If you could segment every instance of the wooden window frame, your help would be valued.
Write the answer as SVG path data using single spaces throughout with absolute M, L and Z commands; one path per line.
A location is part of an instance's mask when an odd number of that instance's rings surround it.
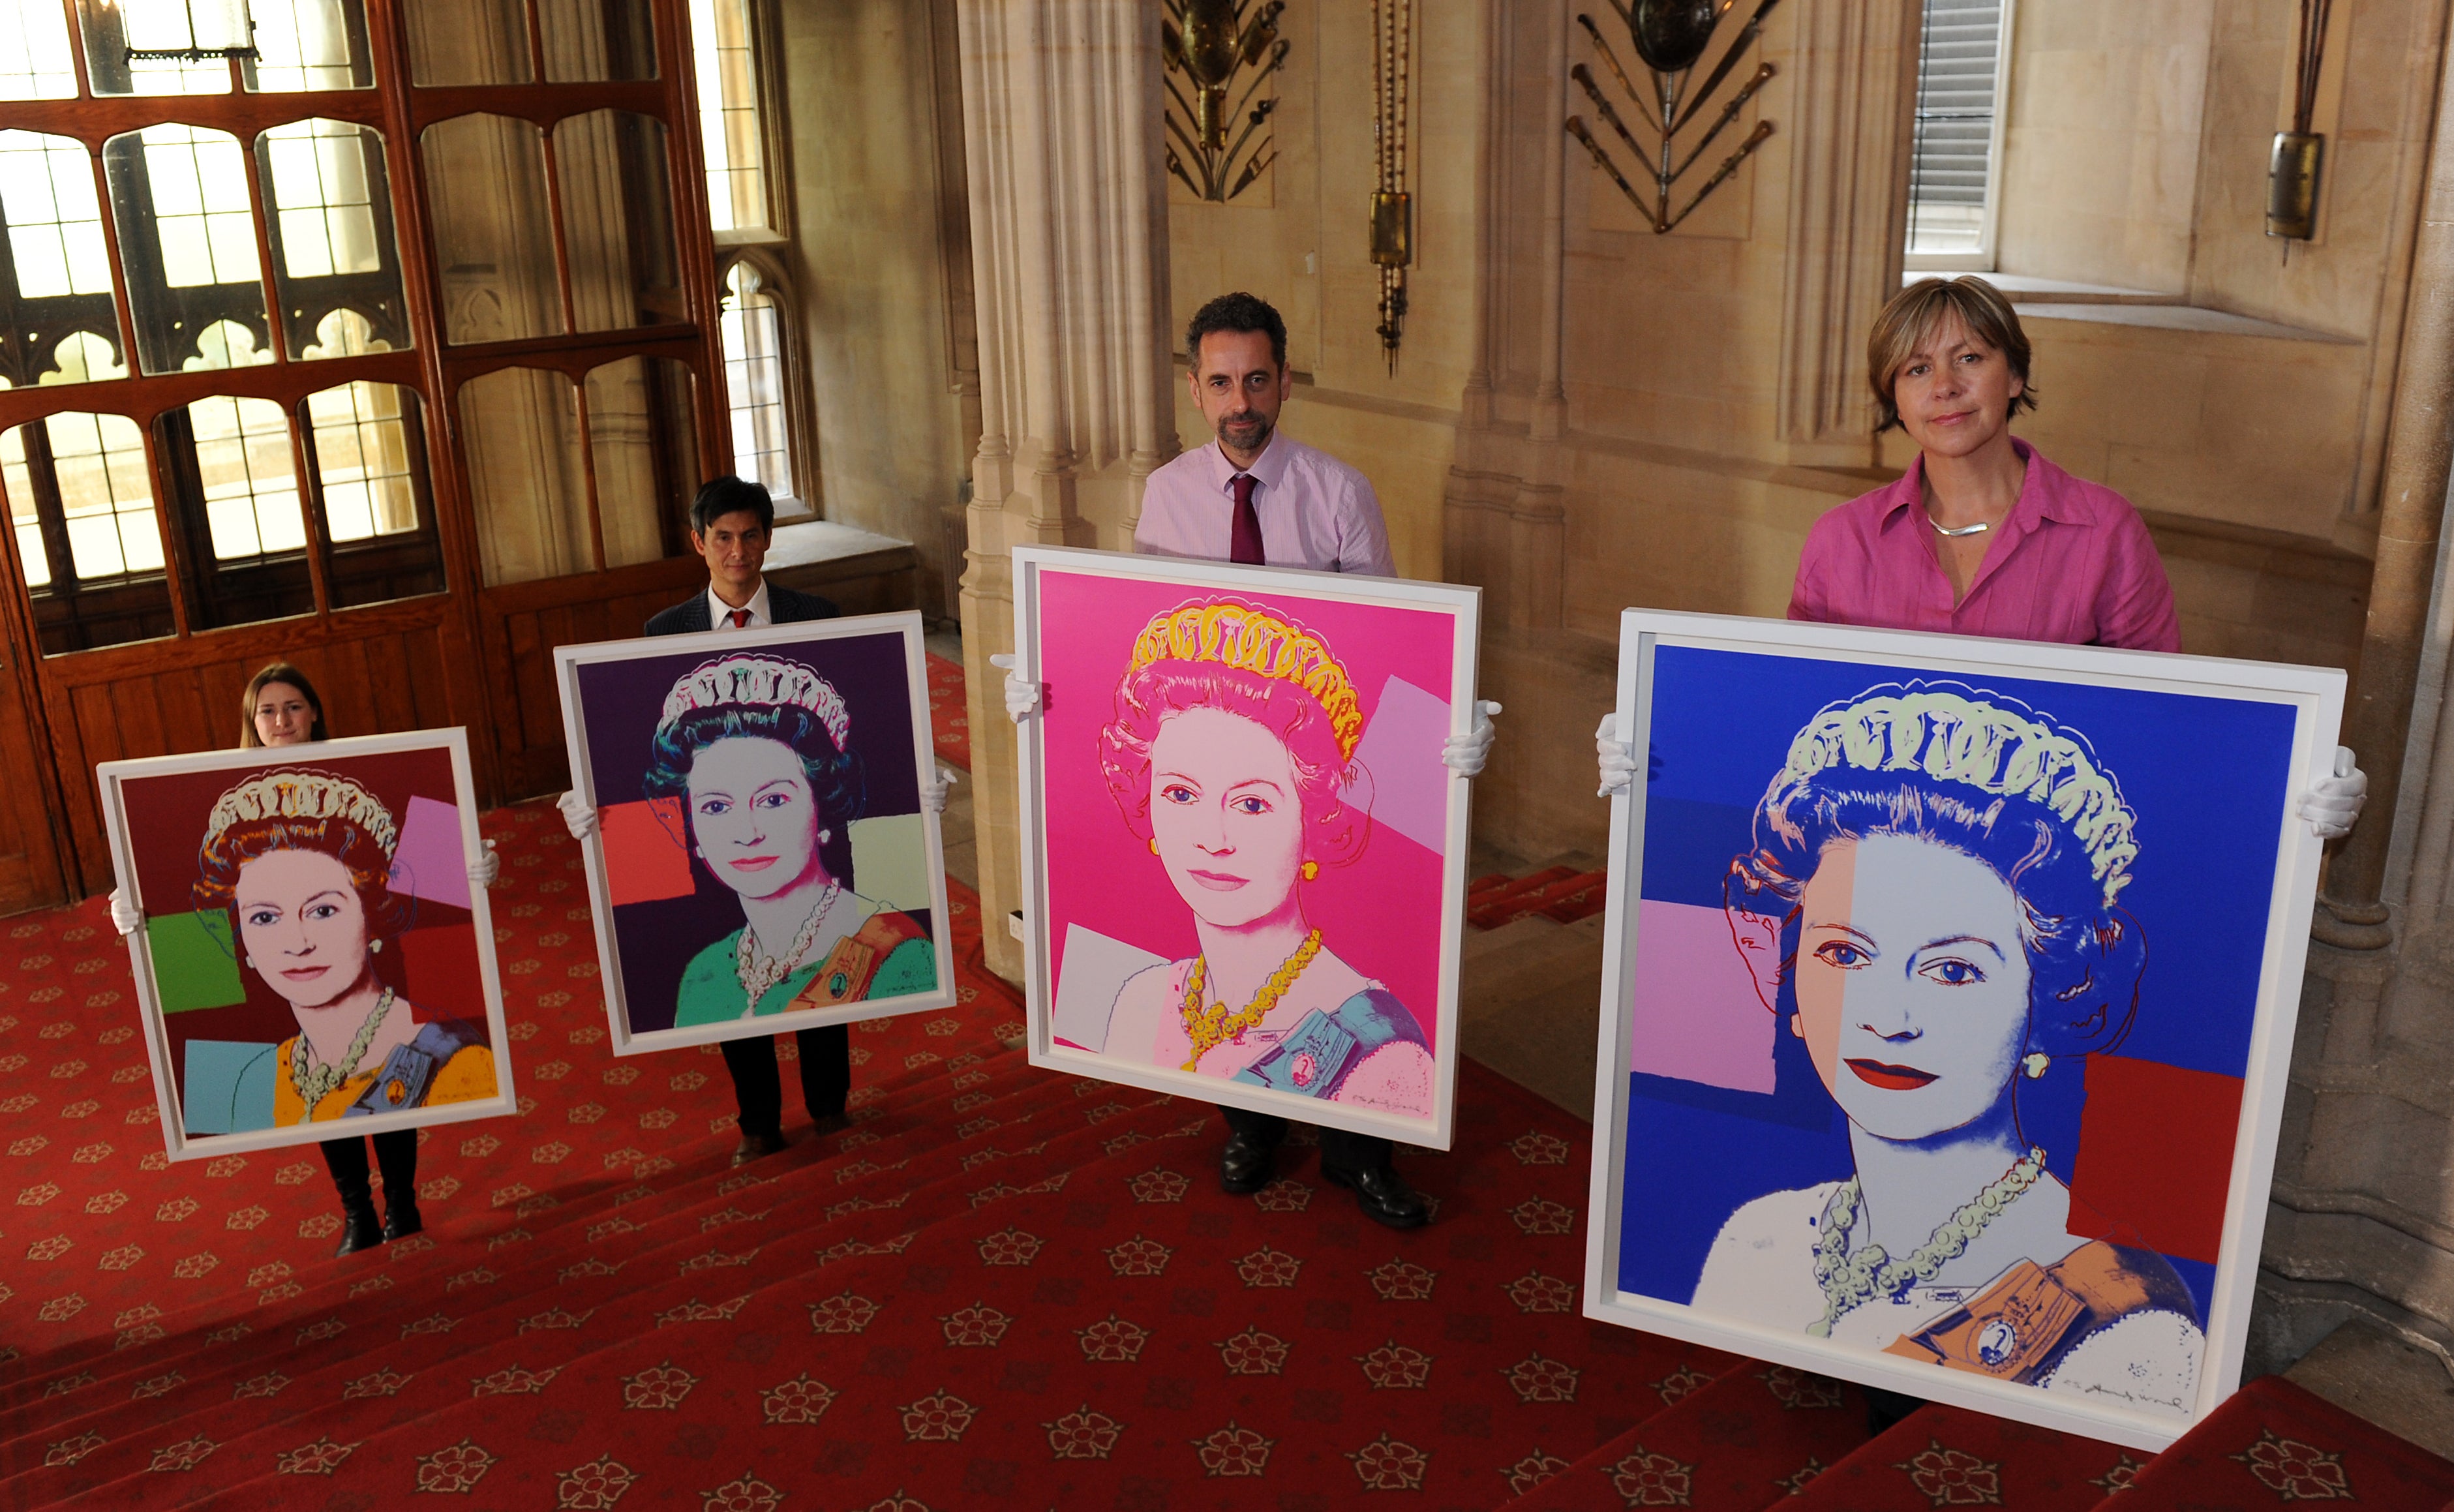
M 56 0 L 69 31 L 77 97 L 8 102 L 9 127 L 79 142 L 89 161 L 111 277 L 111 339 L 128 361 L 128 378 L 0 392 L 0 431 L 70 410 L 122 415 L 139 428 L 163 542 L 171 624 L 168 635 L 42 656 L 13 529 L 1 543 L 0 623 L 19 656 L 8 669 L 33 747 L 44 752 L 42 807 L 71 890 L 108 887 L 111 872 L 87 772 L 94 761 L 219 746 L 230 737 L 216 690 L 268 659 L 295 659 L 317 676 L 352 732 L 467 724 L 486 801 L 548 790 L 563 778 L 558 720 L 535 693 L 557 640 L 636 634 L 640 610 L 674 601 L 706 570 L 689 555 L 485 589 L 456 401 L 462 384 L 503 366 L 552 367 L 582 386 L 588 370 L 631 354 L 676 359 L 693 376 L 690 416 L 701 469 L 714 474 L 731 466 L 714 271 L 683 0 L 647 0 L 658 68 L 646 81 L 545 82 L 539 9 L 525 8 L 534 83 L 422 88 L 411 82 L 407 0 L 364 0 L 374 88 L 251 92 L 236 69 L 226 94 L 95 96 L 75 0 Z M 561 119 L 610 107 L 654 117 L 665 128 L 682 318 L 667 324 L 454 348 L 445 343 L 421 132 L 436 120 L 479 111 L 530 121 L 548 134 Z M 329 529 L 317 509 L 309 524 L 312 614 L 202 630 L 182 590 L 205 546 L 171 523 L 176 508 L 156 418 L 207 395 L 272 399 L 284 407 L 302 509 L 318 497 L 304 402 L 310 393 L 352 379 L 394 384 L 415 397 L 424 446 L 417 461 L 441 554 L 442 592 L 342 609 L 332 603 Z M 100 154 L 108 138 L 168 121 L 227 131 L 240 140 L 275 361 L 238 369 L 144 374 L 138 362 L 120 232 Z M 304 362 L 291 360 L 271 245 L 270 188 L 254 143 L 265 129 L 321 116 L 380 132 L 410 347 Z M 553 207 L 556 272 L 568 289 L 567 232 Z
M 1903 246 L 1903 268 L 1910 272 L 1945 273 L 1960 272 L 1992 273 L 1998 267 L 2003 158 L 2009 110 L 2018 0 L 2000 0 L 1992 116 L 1989 128 L 1986 178 L 1978 249 L 1967 252 L 1918 252 Z M 1924 37 L 1921 7 L 1920 49 L 1917 88 L 1921 88 Z M 1914 175 L 1915 133 L 1912 130 L 1910 147 Z
M 815 392 L 801 323 L 802 306 L 797 289 L 784 266 L 781 247 L 760 245 L 720 248 L 714 281 L 720 299 L 734 267 L 746 263 L 758 272 L 764 293 L 776 307 L 778 346 L 783 372 L 784 424 L 791 454 L 792 493 L 789 501 L 779 500 L 779 518 L 791 522 L 823 517 L 822 475 L 818 467 L 815 414 Z M 724 394 L 727 442 L 730 446 L 730 391 Z M 785 501 L 799 507 L 788 512 L 780 507 Z

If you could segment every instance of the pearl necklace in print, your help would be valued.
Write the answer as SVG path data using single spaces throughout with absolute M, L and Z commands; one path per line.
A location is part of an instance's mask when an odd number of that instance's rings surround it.
M 1810 1336 L 1828 1339 L 1835 1324 L 1851 1310 L 1880 1296 L 1896 1301 L 1919 1281 L 1930 1282 L 1945 1263 L 1959 1256 L 1994 1220 L 2042 1175 L 2046 1159 L 2043 1149 L 2032 1146 L 2027 1154 L 1935 1230 L 1926 1244 L 1902 1260 L 1890 1259 L 1881 1244 L 1869 1241 L 1854 1255 L 1847 1254 L 1847 1238 L 1862 1212 L 1861 1180 L 1853 1175 L 1828 1200 L 1814 1248 L 1815 1273 L 1827 1303 L 1822 1318 L 1806 1329 Z
M 1180 1013 L 1193 1053 L 1181 1069 L 1193 1071 L 1207 1051 L 1231 1038 L 1240 1042 L 1246 1032 L 1259 1024 L 1318 954 L 1321 934 L 1315 928 L 1283 963 L 1277 968 L 1244 1009 L 1231 1015 L 1223 1002 L 1203 1006 L 1206 958 L 1197 957 L 1189 976 Z
M 754 927 L 745 922 L 737 946 L 736 974 L 747 998 L 746 1014 L 754 1014 L 765 994 L 792 974 L 808 951 L 819 926 L 840 894 L 840 883 L 831 882 L 785 952 L 773 958 L 763 955 L 757 945 Z
M 332 1063 L 316 1062 L 312 1043 L 302 1031 L 292 1058 L 291 1072 L 294 1087 L 310 1112 L 352 1074 L 379 1029 L 394 1000 L 393 989 L 387 987 L 380 993 L 377 1002 L 350 1043 L 341 1060 Z

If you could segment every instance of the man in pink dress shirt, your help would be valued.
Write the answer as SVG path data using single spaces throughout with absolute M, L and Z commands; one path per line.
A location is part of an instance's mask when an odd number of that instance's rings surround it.
M 1353 467 L 1276 430 L 1280 410 L 1294 384 L 1284 354 L 1284 326 L 1276 310 L 1255 295 L 1238 292 L 1215 298 L 1195 315 L 1192 389 L 1217 439 L 1177 455 L 1148 478 L 1135 545 L 1145 554 L 1395 576 L 1395 565 L 1380 508 L 1369 480 Z
M 1285 329 L 1278 312 L 1257 296 L 1237 292 L 1212 300 L 1194 315 L 1187 334 L 1193 391 L 1215 433 L 1215 442 L 1180 454 L 1149 476 L 1136 542 L 1140 553 L 1395 576 L 1394 561 L 1377 497 L 1361 473 L 1277 431 L 1276 422 L 1293 385 L 1285 361 Z M 1322 1128 L 1320 1145 L 1324 1177 L 1353 1189 L 1364 1214 L 1391 1227 L 1411 1228 L 1429 1220 L 1429 1209 L 1394 1170 L 1390 1139 Z M 1275 1151 L 1289 1130 L 1287 1119 L 1222 1107 L 1231 1134 L 1221 1155 L 1221 1185 L 1233 1194 L 1257 1191 L 1271 1179 Z

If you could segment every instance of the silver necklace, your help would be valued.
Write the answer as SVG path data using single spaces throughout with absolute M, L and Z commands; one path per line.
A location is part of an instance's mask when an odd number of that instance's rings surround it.
M 1946 529 L 1928 514 L 1929 525 L 1941 535 L 1947 538 L 1961 538 L 1983 534 L 1992 528 L 1989 522 L 1981 521 L 1963 527 Z
M 292 1083 L 312 1115 L 314 1107 L 349 1078 L 366 1052 L 394 1000 L 393 990 L 387 986 L 338 1062 L 325 1063 L 315 1060 L 312 1043 L 302 1031 L 291 1062 Z
M 749 1012 L 754 1013 L 766 993 L 790 976 L 808 951 L 821 922 L 840 894 L 840 883 L 831 882 L 785 953 L 772 958 L 764 955 L 757 945 L 754 927 L 746 922 L 737 946 L 736 974 L 745 993 Z
M 1815 1274 L 1827 1302 L 1822 1318 L 1806 1329 L 1810 1337 L 1828 1338 L 1834 1325 L 1847 1313 L 1880 1296 L 1896 1301 L 1917 1283 L 1931 1282 L 1945 1263 L 1961 1255 L 2001 1211 L 2033 1186 L 2044 1171 L 2046 1157 L 2042 1148 L 2033 1146 L 2011 1168 L 1937 1227 L 1927 1243 L 1904 1259 L 1891 1260 L 1881 1244 L 1870 1240 L 1854 1255 L 1847 1254 L 1848 1237 L 1862 1213 L 1861 1180 L 1854 1176 L 1834 1192 L 1827 1203 L 1814 1248 Z

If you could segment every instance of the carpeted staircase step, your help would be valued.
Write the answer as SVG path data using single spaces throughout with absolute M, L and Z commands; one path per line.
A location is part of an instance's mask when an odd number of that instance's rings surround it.
M 1727 1363 L 1713 1380 L 1697 1372 L 1674 1405 L 1623 1431 L 1507 1505 L 1506 1512 L 1616 1512 L 1630 1506 L 1681 1506 L 1719 1512 L 1748 1512 L 1781 1503 L 1867 1441 L 1865 1399 L 1856 1386 L 1785 1367 L 1722 1357 Z
M 1519 906 L 1521 901 L 1555 884 L 1577 877 L 1575 869 L 1565 866 L 1551 866 L 1516 877 L 1494 875 L 1470 883 L 1466 904 L 1466 919 L 1477 928 L 1491 929 L 1501 926 L 1519 914 L 1533 910 Z
M 341 1305 L 363 1319 L 390 1294 L 413 1291 L 420 1277 L 500 1268 L 494 1253 L 569 1225 L 593 1225 L 618 1206 L 627 1224 L 643 1224 L 677 1190 L 688 1190 L 692 1201 L 705 1200 L 710 1178 L 719 1198 L 738 1182 L 765 1179 L 758 1165 L 734 1174 L 727 1163 L 735 1137 L 729 1131 L 682 1141 L 665 1159 L 673 1169 L 579 1183 L 568 1200 L 553 1194 L 487 1243 L 482 1263 L 461 1246 L 440 1247 L 430 1235 L 345 1259 L 281 1266 L 282 1278 L 265 1291 L 244 1321 L 257 1332 L 297 1325 Z M 905 1075 L 882 1086 L 856 1088 L 858 1126 L 804 1145 L 799 1160 L 817 1151 L 824 1165 L 908 1160 L 914 1144 L 934 1148 L 999 1096 L 1019 1089 L 1045 1089 L 1048 1079 L 1032 1072 L 1018 1055 L 999 1050 L 985 1058 L 976 1051 Z M 202 1302 L 154 1321 L 162 1337 L 115 1350 L 100 1342 L 33 1362 L 11 1387 L 9 1411 L 0 1417 L 0 1443 L 15 1436 L 29 1404 L 42 1402 L 44 1417 L 52 1419 L 70 1384 L 155 1378 L 199 1350 L 210 1350 L 231 1320 L 227 1306 Z
M 117 1473 L 90 1486 L 96 1505 L 139 1497 L 253 1507 L 347 1492 L 382 1506 L 426 1492 L 473 1487 L 487 1505 L 553 1505 L 635 1485 L 624 1503 L 868 1506 L 898 1491 L 935 1508 L 1004 1504 L 1025 1484 L 1033 1505 L 1148 1502 L 1159 1487 L 1203 1486 L 1202 1505 L 1299 1495 L 1340 1505 L 1358 1490 L 1421 1488 L 1440 1505 L 1491 1505 L 1525 1461 L 1569 1456 L 1646 1413 L 1651 1383 L 1718 1356 L 1582 1320 L 1575 1312 L 1581 1130 L 1472 1065 L 1455 1155 L 1404 1154 L 1407 1173 L 1443 1203 L 1439 1222 L 1419 1234 L 1395 1235 L 1365 1222 L 1343 1194 L 1310 1179 L 1310 1152 L 1288 1150 L 1282 1180 L 1258 1199 L 1227 1199 L 1215 1186 L 1216 1121 L 1171 1139 L 1206 1110 L 1050 1077 L 1065 1104 L 965 1141 L 1002 1148 L 1018 1169 L 976 1165 L 968 1188 L 989 1196 L 914 1229 L 916 1196 L 764 1239 L 754 1263 L 648 1291 L 599 1304 L 586 1330 L 492 1328 L 497 1343 L 417 1371 L 394 1397 L 334 1401 L 339 1383 L 378 1368 L 364 1361 L 299 1379 L 276 1397 L 160 1428 L 106 1451 Z M 884 1253 L 845 1255 L 813 1270 L 808 1260 L 847 1226 L 883 1218 Z M 694 1296 L 714 1319 L 675 1312 Z M 261 1420 L 297 1398 L 277 1428 Z
M 389 1369 L 406 1375 L 467 1354 L 468 1341 L 517 1336 L 618 1302 L 636 1310 L 652 1292 L 639 1280 L 671 1278 L 675 1290 L 700 1271 L 721 1272 L 737 1254 L 726 1240 L 745 1221 L 783 1237 L 814 1233 L 855 1247 L 880 1242 L 937 1211 L 952 1211 L 987 1178 L 962 1167 L 964 1154 L 980 1155 L 990 1134 L 1028 1127 L 1045 1113 L 1059 1112 L 1062 1128 L 1080 1126 L 1072 1086 L 1043 1075 L 1017 1083 L 1017 1091 L 971 1124 L 976 1147 L 953 1154 L 955 1119 L 939 1103 L 915 1109 L 917 1159 L 908 1152 L 884 1166 L 867 1157 L 901 1148 L 884 1141 L 814 1163 L 790 1164 L 784 1155 L 720 1180 L 709 1176 L 613 1209 L 611 1217 L 584 1229 L 564 1222 L 473 1269 L 445 1277 L 437 1264 L 401 1285 L 288 1317 L 255 1334 L 276 1339 L 295 1323 L 293 1341 L 275 1356 L 245 1349 L 207 1349 L 207 1363 L 147 1378 L 111 1405 L 58 1426 L 44 1457 L 59 1442 L 99 1447 L 139 1432 L 156 1433 L 197 1402 L 208 1415 L 260 1396 L 280 1398 L 250 1412 L 260 1422 L 285 1421 L 284 1401 L 311 1401 L 322 1381 L 361 1375 L 352 1364 L 330 1365 L 343 1334 L 401 1341 L 386 1348 Z M 602 1248 L 623 1256 L 619 1267 L 587 1264 Z M 91 1385 L 74 1399 L 120 1395 Z M 111 1384 L 124 1385 L 134 1372 L 122 1370 Z M 759 1179 L 755 1187 L 737 1186 L 743 1175 Z
M 2044 1428 L 1929 1402 L 1815 1478 L 1782 1512 L 1927 1512 L 1935 1506 L 2005 1506 L 2027 1512 L 2087 1512 L 2128 1484 L 2148 1461 L 2144 1453 Z M 2130 1498 L 2111 1504 L 2127 1512 Z
M 1594 1421 L 1623 1419 L 1627 1382 L 1661 1375 L 1698 1352 L 1576 1320 L 1562 1278 L 1498 1278 L 1530 1257 L 1573 1259 L 1573 1238 L 1500 1167 L 1553 1154 L 1539 1139 L 1500 1142 L 1487 1132 L 1460 1181 L 1441 1182 L 1458 1158 L 1417 1159 L 1448 1195 L 1440 1230 L 1397 1237 L 1364 1223 L 1337 1193 L 1290 1176 L 1262 1202 L 1225 1199 L 1209 1186 L 1211 1139 L 1136 1146 L 1078 1168 L 1060 1191 L 1035 1191 L 924 1232 L 903 1252 L 761 1290 L 726 1327 L 740 1338 L 859 1331 L 824 1372 L 805 1355 L 755 1360 L 774 1384 L 722 1392 L 662 1338 L 636 1337 L 592 1356 L 550 1387 L 583 1404 L 652 1393 L 684 1415 L 670 1431 L 714 1457 L 689 1498 L 775 1495 L 792 1504 L 867 1506 L 883 1494 L 939 1507 L 1002 1504 L 1022 1484 L 1035 1506 L 1148 1502 L 1157 1486 L 1219 1483 L 1202 1504 L 1243 1505 L 1279 1486 L 1338 1505 L 1358 1490 L 1423 1490 L 1448 1505 L 1489 1500 L 1500 1466 L 1478 1441 L 1521 1440 L 1529 1423 L 1591 1434 Z M 642 1474 L 637 1458 L 554 1442 L 567 1424 L 546 1402 L 466 1403 L 355 1447 L 352 1468 L 376 1486 L 457 1479 L 477 1465 L 490 1494 L 540 1502 L 575 1475 L 624 1481 Z M 1528 1242 L 1492 1255 L 1490 1222 L 1519 1213 Z M 826 1445 L 801 1484 L 786 1481 L 794 1444 Z M 989 1415 L 984 1393 L 1023 1398 L 1025 1412 Z M 277 1490 L 271 1478 L 232 1491 L 234 1506 Z M 1092 1253 L 1067 1248 L 1067 1231 L 1102 1236 Z
M 2392 1512 L 2440 1512 L 2454 1496 L 2454 1464 L 2354 1416 L 2278 1375 L 2252 1380 L 2200 1424 L 2142 1468 L 2107 1512 L 2230 1512 L 2293 1502 L 2340 1501 Z
M 616 1320 L 608 1337 L 593 1341 L 513 1338 L 460 1358 L 389 1410 L 318 1416 L 271 1432 L 259 1429 L 222 1447 L 267 1474 L 256 1485 L 227 1486 L 230 1506 L 269 1504 L 279 1494 L 281 1455 L 312 1433 L 357 1444 L 357 1474 L 406 1485 L 417 1482 L 419 1463 L 440 1445 L 489 1440 L 508 1417 L 516 1421 L 530 1403 L 500 1399 L 536 1396 L 552 1385 L 559 1396 L 633 1409 L 645 1381 L 668 1381 L 672 1371 L 705 1380 L 709 1356 L 756 1364 L 780 1356 L 782 1341 L 835 1331 L 867 1335 L 874 1313 L 915 1287 L 942 1286 L 949 1255 L 963 1255 L 977 1266 L 982 1246 L 1021 1222 L 1047 1229 L 1046 1214 L 1020 1201 L 1036 1194 L 1061 1208 L 1075 1183 L 1102 1174 L 1121 1181 L 1124 1166 L 1148 1170 L 1149 1155 L 1136 1147 L 1016 1188 L 996 1166 L 983 1169 L 979 1200 L 950 1206 L 915 1227 L 899 1226 L 905 1208 L 887 1215 L 892 1229 L 865 1240 L 840 1235 L 843 1224 L 804 1231 L 761 1247 L 759 1255 L 786 1258 L 778 1268 L 704 1277 L 711 1285 L 666 1283 L 643 1299 L 624 1299 L 629 1320 Z M 512 1470 L 488 1488 L 524 1502 L 519 1473 Z M 1048 1155 L 1081 1157 L 1083 1139 L 1049 1141 Z M 979 1312 L 964 1324 L 997 1331 L 1009 1315 Z M 929 1304 L 961 1311 L 960 1299 L 949 1293 Z M 875 1363 L 877 1345 L 863 1340 L 868 1363 Z M 1175 1119 L 1180 1110 L 1140 1109 Z M 824 1250 L 811 1251 L 810 1240 L 831 1239 Z

